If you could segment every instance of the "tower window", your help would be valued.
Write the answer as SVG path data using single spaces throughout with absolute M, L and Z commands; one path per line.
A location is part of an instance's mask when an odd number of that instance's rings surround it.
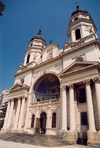
M 30 55 L 30 53 L 27 57 L 27 62 L 25 63 L 29 63 Z
M 75 21 L 79 18 L 77 17 L 73 20 Z
M 77 40 L 81 38 L 80 29 L 76 29 L 75 33 L 76 37 L 76 41 Z

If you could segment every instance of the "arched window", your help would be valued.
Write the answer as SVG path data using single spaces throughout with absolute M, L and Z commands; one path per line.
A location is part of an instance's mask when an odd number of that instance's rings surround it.
M 79 57 L 75 60 L 76 62 L 80 61 L 84 61 L 83 57 Z
M 30 53 L 27 57 L 27 62 L 25 63 L 29 63 L 30 55 Z
M 76 29 L 75 33 L 76 37 L 76 41 L 77 40 L 81 38 L 80 29 Z
M 31 128 L 35 127 L 34 126 L 35 116 L 33 113 L 31 123 Z
M 56 113 L 53 113 L 52 116 L 52 128 L 56 128 Z

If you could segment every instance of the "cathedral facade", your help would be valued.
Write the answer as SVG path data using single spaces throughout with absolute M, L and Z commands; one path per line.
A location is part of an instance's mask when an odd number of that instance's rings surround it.
M 58 44 L 52 44 L 46 45 L 46 40 L 41 34 L 41 28 L 38 34 L 32 37 L 29 43 L 29 46 L 25 52 L 24 64 L 19 67 L 16 74 L 14 74 L 15 80 L 14 85 L 10 88 L 9 93 L 9 100 L 5 120 L 2 132 L 26 132 L 31 134 L 35 134 L 37 132 L 41 129 L 44 134 L 51 135 L 60 135 L 63 129 L 65 130 L 66 140 L 72 143 L 76 143 L 80 139 L 87 141 L 88 145 L 96 146 L 100 146 L 100 42 L 98 38 L 96 33 L 97 29 L 90 15 L 86 9 L 80 9 L 78 5 L 76 10 L 72 12 L 69 23 L 69 28 L 67 33 L 69 40 L 68 44 L 66 39 L 63 49 L 58 50 Z

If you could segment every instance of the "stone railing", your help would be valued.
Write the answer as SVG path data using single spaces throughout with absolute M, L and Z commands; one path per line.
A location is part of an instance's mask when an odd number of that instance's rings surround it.
M 39 101 L 32 103 L 30 103 L 30 106 L 34 106 L 43 105 L 47 105 L 45 104 L 49 105 L 48 104 L 56 103 L 61 99 L 59 98 L 57 99 L 52 99 L 43 101 Z

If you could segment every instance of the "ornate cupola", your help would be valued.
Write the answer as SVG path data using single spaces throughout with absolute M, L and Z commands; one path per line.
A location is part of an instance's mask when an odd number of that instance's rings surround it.
M 25 55 L 24 66 L 30 63 L 35 62 L 37 64 L 41 62 L 42 60 L 43 50 L 46 46 L 46 42 L 45 38 L 41 35 L 41 26 L 39 32 L 39 33 L 32 37 L 29 43 L 29 46 L 25 52 Z
M 90 15 L 86 9 L 80 9 L 78 5 L 77 4 L 76 10 L 72 12 L 69 23 L 69 28 L 67 34 L 69 38 L 69 44 L 73 42 L 77 42 L 81 39 L 86 37 L 92 34 L 96 37 L 94 38 L 97 38 L 97 34 L 96 33 L 97 29 Z

